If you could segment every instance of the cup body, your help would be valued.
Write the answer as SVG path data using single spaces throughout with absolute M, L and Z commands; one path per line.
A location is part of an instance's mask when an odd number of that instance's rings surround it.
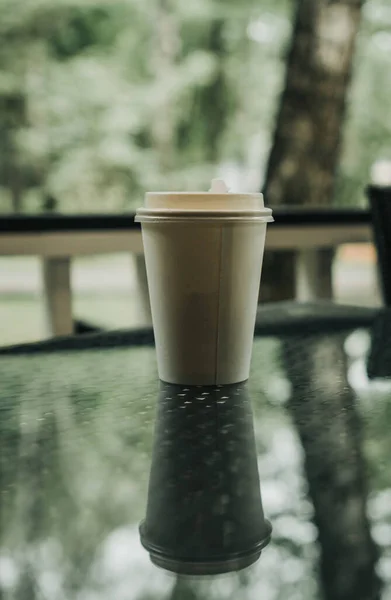
M 160 379 L 169 383 L 202 385 L 227 384 L 243 381 L 248 379 L 266 233 L 266 222 L 254 219 L 240 220 L 221 217 L 213 220 L 195 217 L 167 220 L 142 221 L 142 232 Z

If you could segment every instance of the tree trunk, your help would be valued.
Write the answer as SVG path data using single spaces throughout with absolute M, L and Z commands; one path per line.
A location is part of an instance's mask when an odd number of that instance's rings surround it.
M 23 95 L 17 93 L 13 94 L 7 94 L 0 96 L 0 185 L 4 185 L 9 190 L 12 204 L 12 211 L 16 213 L 22 212 L 23 208 L 23 199 L 24 185 L 23 168 L 21 167 L 18 149 L 15 142 L 15 132 L 21 127 L 26 124 L 26 103 Z
M 159 0 L 156 17 L 156 45 L 154 57 L 154 63 L 156 79 L 160 87 L 159 91 L 161 98 L 154 122 L 152 124 L 152 133 L 155 146 L 158 152 L 160 169 L 164 172 L 173 167 L 174 136 L 175 132 L 174 127 L 174 120 L 171 91 L 168 83 L 173 81 L 175 65 L 179 47 L 179 41 L 177 28 L 173 12 L 172 0 Z
M 224 69 L 224 61 L 227 53 L 224 41 L 224 19 L 215 19 L 211 25 L 206 51 L 213 53 L 217 61 L 217 65 L 215 75 L 210 84 L 201 90 L 199 97 L 199 112 L 201 119 L 205 119 L 205 144 L 206 160 L 212 163 L 218 162 L 221 137 L 225 129 L 226 123 L 228 116 L 228 106 L 231 99 L 229 96 L 229 89 L 227 85 Z
M 381 585 L 376 570 L 378 551 L 371 537 L 366 507 L 368 494 L 365 464 L 362 449 L 361 423 L 356 404 L 356 399 L 347 379 L 346 356 L 343 349 L 346 335 L 337 333 L 324 337 L 308 335 L 286 339 L 283 343 L 283 356 L 289 378 L 292 383 L 292 392 L 288 407 L 300 437 L 305 456 L 305 470 L 309 493 L 314 507 L 314 520 L 317 527 L 320 547 L 320 576 L 325 600 L 374 600 L 379 598 Z M 300 347 L 300 357 L 296 357 Z
M 226 72 L 226 60 L 229 53 L 227 48 L 226 35 L 226 19 L 222 16 L 215 15 L 207 27 L 201 22 L 197 26 L 197 34 L 200 38 L 199 47 L 213 58 L 214 68 L 209 80 L 200 85 L 194 86 L 192 90 L 192 110 L 179 125 L 177 133 L 178 149 L 185 149 L 188 157 L 189 145 L 191 139 L 191 160 L 195 163 L 205 162 L 214 165 L 219 163 L 222 139 L 226 128 L 227 120 L 237 105 L 236 93 L 228 83 Z M 189 47 L 185 46 L 182 56 L 185 60 L 197 49 L 190 40 Z M 189 37 L 191 41 L 190 30 L 185 29 L 182 33 L 184 43 Z
M 303 205 L 324 206 L 332 203 L 335 173 L 339 157 L 342 127 L 345 114 L 346 97 L 351 74 L 354 43 L 358 29 L 362 0 L 298 0 L 292 42 L 288 58 L 284 91 L 281 100 L 272 147 L 266 171 L 264 190 L 267 203 L 272 207 L 282 205 L 294 206 Z M 266 287 L 276 280 L 276 273 L 284 269 L 284 263 L 294 264 L 294 251 L 286 251 L 274 256 L 270 253 L 266 257 L 264 266 L 263 283 Z M 287 299 L 295 296 L 295 275 L 291 272 L 280 289 L 274 284 L 272 298 L 269 294 L 266 299 Z M 322 266 L 330 269 L 330 264 Z
M 11 156 L 12 163 L 10 163 L 8 171 L 8 186 L 11 194 L 12 210 L 15 213 L 21 213 L 23 210 L 23 190 L 22 171 L 18 165 L 18 160 L 15 152 L 13 152 Z

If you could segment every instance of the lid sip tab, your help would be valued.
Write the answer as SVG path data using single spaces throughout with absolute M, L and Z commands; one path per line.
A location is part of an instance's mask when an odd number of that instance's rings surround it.
M 211 186 L 208 192 L 220 194 L 228 193 L 230 191 L 229 190 L 223 179 L 212 179 L 211 184 Z

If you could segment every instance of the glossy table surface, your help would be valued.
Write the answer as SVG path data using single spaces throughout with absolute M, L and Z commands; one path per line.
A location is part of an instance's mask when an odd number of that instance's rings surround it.
M 305 306 L 286 304 L 261 309 L 256 327 L 250 380 L 245 384 L 214 389 L 165 386 L 158 383 L 152 332 L 113 332 L 52 341 L 0 350 L 0 600 L 77 599 L 153 600 L 306 599 L 354 600 L 391 597 L 391 314 L 386 310 L 356 309 L 329 305 Z M 255 480 L 249 465 L 257 465 L 264 513 L 273 526 L 272 538 L 252 567 L 222 575 L 178 576 L 154 565 L 140 542 L 139 525 L 149 509 L 150 516 L 180 557 L 189 552 L 202 558 L 220 544 L 219 531 L 213 525 L 215 507 L 230 523 L 228 551 L 251 543 L 257 517 L 247 496 Z

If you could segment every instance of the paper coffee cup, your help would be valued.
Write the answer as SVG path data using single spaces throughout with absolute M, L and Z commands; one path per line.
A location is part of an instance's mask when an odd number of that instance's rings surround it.
M 226 384 L 243 381 L 248 379 L 267 223 L 273 220 L 270 209 L 265 209 L 262 194 L 233 194 L 222 191 L 219 182 L 208 193 L 147 193 L 145 208 L 138 209 L 136 219 L 141 223 L 159 373 L 160 379 L 169 383 L 201 385 Z

